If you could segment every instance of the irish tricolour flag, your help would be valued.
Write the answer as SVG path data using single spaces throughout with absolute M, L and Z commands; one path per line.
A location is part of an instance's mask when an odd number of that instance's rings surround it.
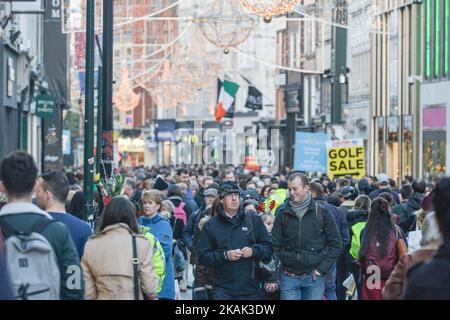
M 229 81 L 225 80 L 222 82 L 219 78 L 218 83 L 218 102 L 216 110 L 216 122 L 220 122 L 223 117 L 232 112 L 233 107 L 235 100 L 236 95 L 239 88 L 239 84 Z

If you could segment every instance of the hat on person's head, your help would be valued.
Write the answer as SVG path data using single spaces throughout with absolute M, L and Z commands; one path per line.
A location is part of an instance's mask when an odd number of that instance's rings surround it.
M 169 186 L 165 180 L 162 177 L 158 176 L 156 180 L 153 188 L 160 191 L 163 191 L 169 188 Z
M 420 205 L 422 210 L 429 212 L 433 211 L 434 209 L 432 201 L 432 198 L 431 193 L 427 195 L 422 199 L 422 200 Z
M 330 182 L 329 184 L 328 182 L 327 188 L 330 193 L 333 193 L 336 189 L 336 183 L 334 182 Z
M 210 188 L 206 190 L 205 190 L 203 194 L 204 197 L 218 197 L 218 190 L 214 188 Z
M 240 190 L 238 186 L 235 183 L 231 182 L 224 182 L 220 187 L 219 191 L 220 199 L 222 199 L 226 196 L 232 194 L 240 194 Z
M 196 181 L 192 180 L 191 179 L 190 184 L 191 189 L 194 189 L 198 191 L 199 189 L 199 185 Z
M 252 199 L 257 200 L 259 199 L 259 195 L 256 190 L 250 189 L 247 190 L 242 193 L 244 193 L 243 196 L 244 200 L 248 199 Z
M 354 200 L 358 196 L 358 192 L 351 186 L 345 186 L 338 192 L 339 196 L 344 197 L 344 199 L 349 200 Z
M 358 190 L 361 191 L 366 191 L 370 186 L 368 180 L 363 178 L 364 179 L 361 179 L 358 183 Z
M 387 176 L 384 174 L 378 174 L 376 177 L 378 182 L 379 182 L 380 185 L 387 185 L 389 184 L 389 180 Z
M 207 188 L 206 186 L 205 190 L 212 189 L 210 188 L 218 190 L 220 189 L 220 185 L 216 183 L 214 183 L 210 184 Z

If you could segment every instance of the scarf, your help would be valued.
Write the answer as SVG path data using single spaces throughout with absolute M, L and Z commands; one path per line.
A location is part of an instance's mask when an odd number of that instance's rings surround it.
M 310 204 L 312 200 L 312 197 L 311 193 L 308 193 L 307 198 L 302 202 L 298 202 L 291 200 L 289 200 L 289 204 L 292 210 L 297 216 L 301 220 L 306 213 Z

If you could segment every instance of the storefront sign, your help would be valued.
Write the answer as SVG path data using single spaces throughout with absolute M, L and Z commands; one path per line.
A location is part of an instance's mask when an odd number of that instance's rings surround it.
M 334 178 L 347 175 L 351 175 L 355 178 L 361 178 L 366 174 L 365 165 L 365 152 L 362 138 L 361 139 L 349 140 L 329 141 L 327 144 L 328 152 L 327 150 L 328 158 L 328 174 L 330 178 Z
M 159 142 L 172 141 L 176 138 L 175 137 L 174 133 L 176 129 L 176 125 L 175 121 L 171 120 L 157 120 L 155 125 L 155 129 L 156 141 Z
M 296 132 L 295 154 L 294 169 L 299 171 L 310 172 L 326 172 L 327 168 L 327 142 L 329 139 L 328 135 L 324 133 L 318 133 Z
M 40 95 L 36 97 L 36 114 L 38 117 L 45 118 L 49 118 L 53 117 L 56 105 L 56 98 L 48 95 Z
M 15 0 L 17 1 L 12 1 L 11 6 L 12 4 L 12 12 L 15 13 L 41 13 L 42 11 L 42 0 L 23 0 L 19 1 Z
M 137 138 L 119 138 L 118 143 L 118 151 L 122 153 L 126 152 L 133 153 L 144 153 L 145 148 L 145 144 L 144 140 Z

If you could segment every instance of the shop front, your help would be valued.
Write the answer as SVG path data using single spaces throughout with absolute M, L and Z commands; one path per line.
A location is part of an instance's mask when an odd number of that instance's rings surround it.
M 127 167 L 133 167 L 133 168 L 137 166 L 144 165 L 144 161 L 145 143 L 144 139 L 140 137 L 119 137 L 118 142 L 118 150 L 121 157 L 121 162 L 122 166 Z

